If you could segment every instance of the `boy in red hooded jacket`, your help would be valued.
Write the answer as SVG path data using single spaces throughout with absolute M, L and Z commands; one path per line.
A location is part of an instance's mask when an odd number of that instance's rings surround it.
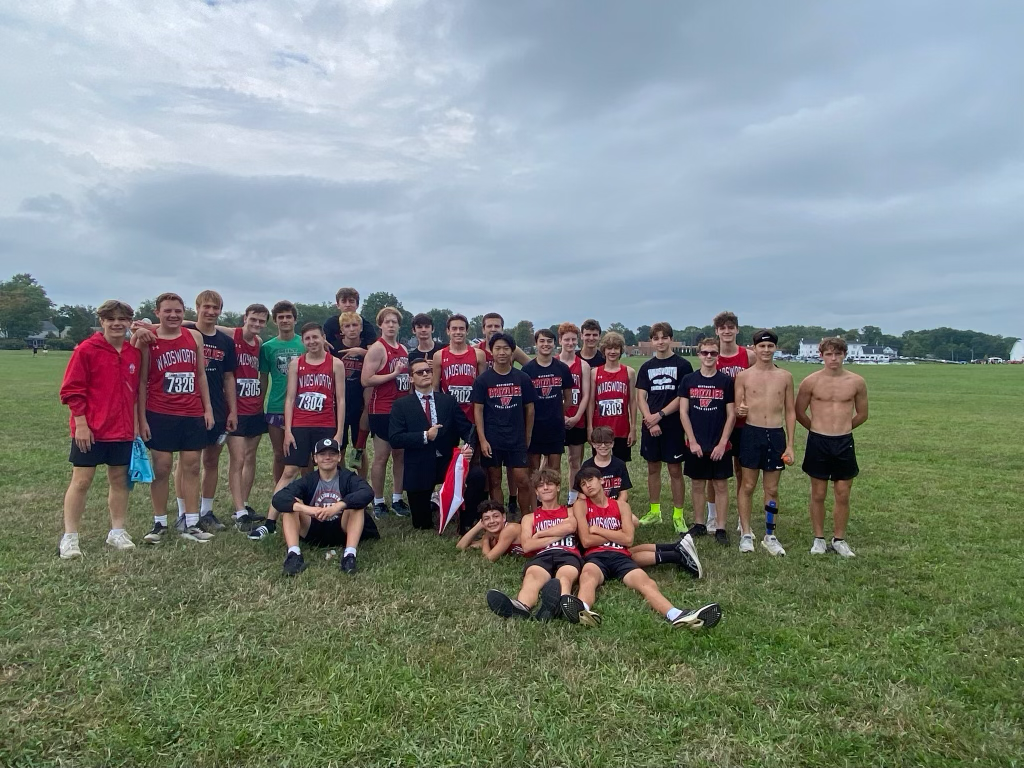
M 60 399 L 71 411 L 70 425 L 72 440 L 69 460 L 73 466 L 72 479 L 64 499 L 64 534 L 59 543 L 60 559 L 80 558 L 78 526 L 85 508 L 87 495 L 99 465 L 106 464 L 109 488 L 108 498 L 111 526 L 106 543 L 117 550 L 131 550 L 135 546 L 125 529 L 128 501 L 127 473 L 131 458 L 133 441 L 138 433 L 137 399 L 141 365 L 141 353 L 127 342 L 126 333 L 132 321 L 132 307 L 122 301 L 108 300 L 97 311 L 102 330 L 79 344 L 71 356 L 60 391 Z

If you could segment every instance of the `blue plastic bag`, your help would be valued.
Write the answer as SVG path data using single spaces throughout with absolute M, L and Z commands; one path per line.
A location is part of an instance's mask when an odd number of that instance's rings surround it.
M 133 443 L 132 455 L 129 467 L 128 478 L 128 488 L 132 489 L 135 483 L 152 483 L 154 478 L 152 466 L 146 446 L 141 437 L 136 437 Z

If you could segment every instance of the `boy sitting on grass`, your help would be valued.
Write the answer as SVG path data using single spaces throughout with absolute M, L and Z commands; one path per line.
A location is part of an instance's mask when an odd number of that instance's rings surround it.
M 480 549 L 484 557 L 491 562 L 496 562 L 503 554 L 524 555 L 519 543 L 520 535 L 520 524 L 507 521 L 506 509 L 501 502 L 486 500 L 479 505 L 480 520 L 457 542 L 458 550 Z
M 590 440 L 593 453 L 591 457 L 583 462 L 581 469 L 588 467 L 595 467 L 599 470 L 606 495 L 621 502 L 628 502 L 628 491 L 632 486 L 628 468 L 625 462 L 613 455 L 614 439 L 614 433 L 610 427 L 600 426 L 593 429 Z M 574 489 L 579 493 L 580 489 L 577 475 L 574 481 Z
M 525 567 L 521 588 L 515 600 L 497 590 L 489 590 L 487 594 L 488 605 L 494 613 L 502 617 L 535 618 L 546 621 L 560 615 L 560 597 L 570 594 L 582 567 L 576 542 L 577 522 L 567 508 L 559 503 L 560 487 L 560 473 L 549 468 L 534 473 L 531 480 L 542 506 L 523 516 L 521 526 L 521 547 L 530 558 Z M 531 613 L 539 598 L 541 604 L 535 615 Z

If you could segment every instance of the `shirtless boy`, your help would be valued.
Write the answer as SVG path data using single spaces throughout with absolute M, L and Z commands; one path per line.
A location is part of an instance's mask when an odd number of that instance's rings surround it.
M 735 379 L 736 416 L 746 418 L 740 449 L 741 480 L 739 485 L 738 506 L 741 529 L 739 552 L 754 552 L 754 540 L 750 522 L 753 493 L 757 486 L 759 475 L 763 473 L 766 525 L 762 546 L 772 556 L 785 556 L 785 551 L 775 535 L 775 517 L 778 512 L 778 486 L 780 474 L 786 465 L 793 462 L 794 451 L 793 446 L 796 416 L 794 404 L 793 377 L 788 371 L 775 367 L 773 359 L 779 337 L 772 331 L 763 329 L 755 332 L 753 339 L 756 361 L 754 366 L 740 372 Z
M 825 338 L 818 347 L 825 366 L 801 381 L 796 400 L 796 418 L 809 432 L 802 470 L 811 477 L 810 515 L 814 536 L 810 554 L 824 554 L 829 548 L 847 559 L 856 556 L 844 538 L 849 515 L 849 502 L 852 482 L 859 472 L 852 431 L 868 419 L 868 403 L 866 385 L 862 377 L 843 368 L 843 364 L 847 351 L 847 344 L 842 338 Z M 833 520 L 833 537 L 830 545 L 826 545 L 824 534 L 825 501 L 830 480 L 833 484 L 834 499 Z

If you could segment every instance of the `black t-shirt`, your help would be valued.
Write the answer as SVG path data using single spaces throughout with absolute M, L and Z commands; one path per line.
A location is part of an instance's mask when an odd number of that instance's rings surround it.
M 611 463 L 606 467 L 598 467 L 595 462 L 595 458 L 593 456 L 581 463 L 581 469 L 588 467 L 594 467 L 602 473 L 602 482 L 606 495 L 610 498 L 617 499 L 621 492 L 633 488 L 626 463 L 614 456 L 611 457 Z M 581 491 L 578 480 L 574 479 L 574 490 Z
M 331 345 L 332 354 L 340 358 L 343 348 L 339 316 L 335 315 L 327 319 L 323 324 L 323 328 L 326 341 Z M 377 339 L 377 334 L 373 324 L 367 318 L 362 318 L 362 329 L 360 333 L 360 347 L 368 350 L 370 345 Z
M 588 359 L 582 355 L 581 350 L 576 353 L 581 359 L 589 364 L 592 369 L 604 365 L 606 361 L 604 354 L 598 348 L 595 352 L 594 357 Z
M 227 403 L 224 395 L 223 380 L 225 372 L 229 372 L 233 374 L 236 366 L 236 356 L 234 340 L 222 331 L 215 330 L 214 334 L 210 335 L 200 332 L 203 338 L 204 348 L 204 353 L 206 360 L 206 374 L 211 404 L 215 422 L 221 423 L 227 419 Z M 194 322 L 183 323 L 183 327 L 198 330 Z
M 696 439 L 705 454 L 709 453 L 720 440 L 727 420 L 726 405 L 734 402 L 734 380 L 728 375 L 718 370 L 712 377 L 706 377 L 699 370 L 684 377 L 679 388 L 679 396 L 688 400 L 688 415 Z
M 424 359 L 428 360 L 432 360 L 433 356 L 446 346 L 435 341 L 432 349 L 427 352 L 423 352 L 419 350 L 417 345 L 413 345 L 408 354 L 408 360 L 410 367 L 413 362 Z
M 354 358 L 347 358 L 343 360 L 346 376 L 345 384 L 346 412 L 361 412 L 363 408 L 363 387 L 361 381 L 361 374 L 365 356 Z M 340 342 L 335 354 L 340 358 L 345 351 L 351 348 Z
M 521 368 L 523 372 L 529 376 L 536 391 L 535 417 L 532 439 L 539 444 L 563 441 L 565 433 L 563 401 L 563 391 L 573 388 L 573 380 L 571 372 L 567 365 L 555 358 L 547 367 L 541 365 L 534 359 Z
M 522 370 L 513 368 L 504 376 L 490 368 L 478 376 L 473 385 L 472 402 L 485 405 L 483 415 L 486 439 L 495 450 L 522 451 L 527 449 L 525 427 L 525 405 L 535 403 L 536 393 L 530 378 Z
M 692 364 L 687 360 L 674 354 L 670 357 L 663 359 L 651 358 L 640 367 L 636 379 L 636 388 L 647 392 L 647 403 L 651 414 L 656 413 L 665 407 L 678 396 L 680 385 L 685 376 L 693 372 Z

